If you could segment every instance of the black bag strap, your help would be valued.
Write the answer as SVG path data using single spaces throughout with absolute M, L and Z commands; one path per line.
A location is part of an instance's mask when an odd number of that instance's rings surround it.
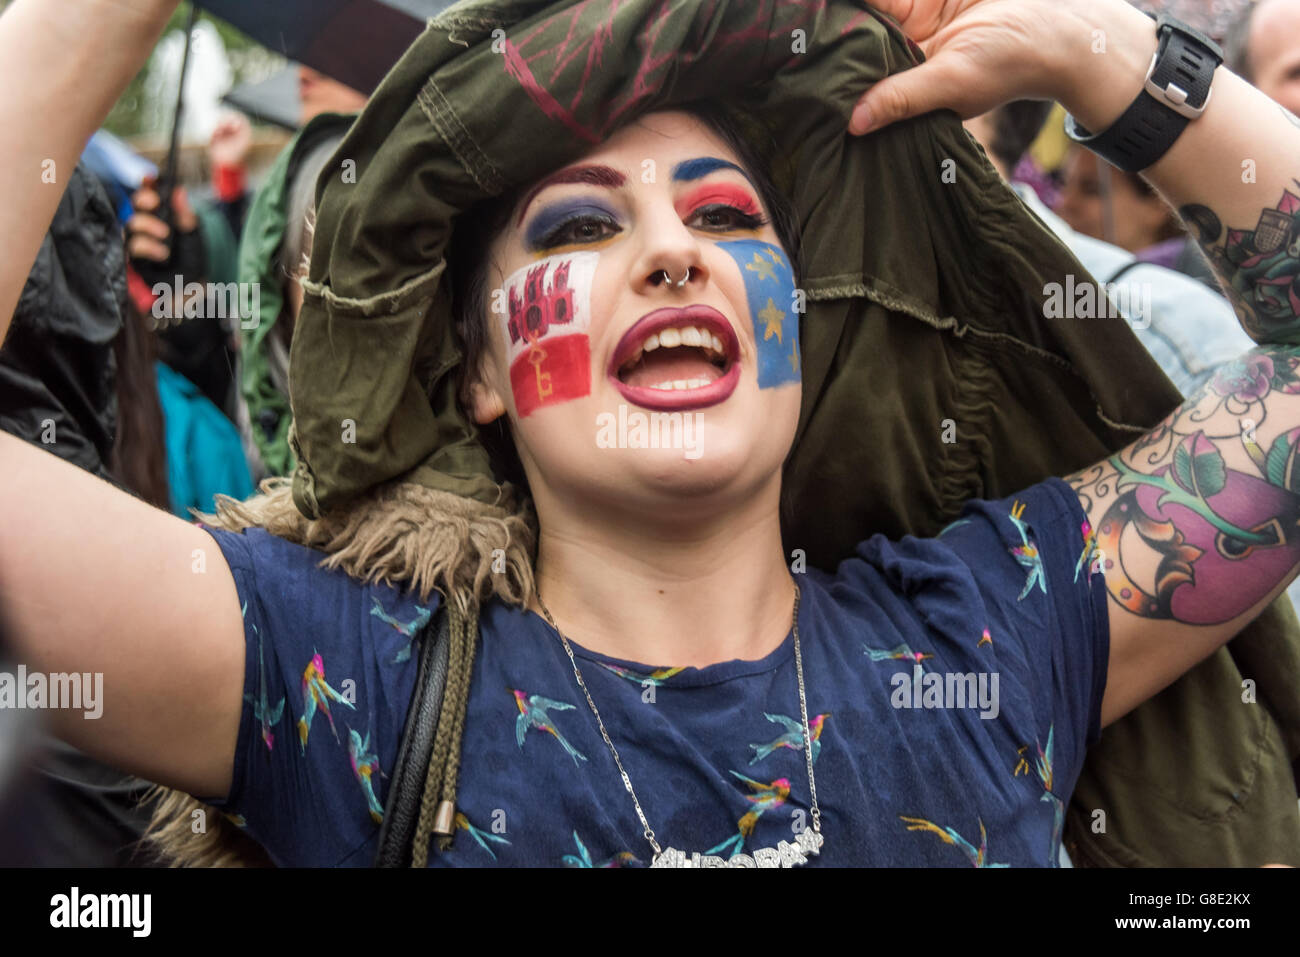
M 411 702 L 407 712 L 389 788 L 374 866 L 387 868 L 408 867 L 412 860 L 412 849 L 430 757 L 438 725 L 448 671 L 450 642 L 448 616 L 441 603 L 433 618 L 421 632 L 418 670 Z

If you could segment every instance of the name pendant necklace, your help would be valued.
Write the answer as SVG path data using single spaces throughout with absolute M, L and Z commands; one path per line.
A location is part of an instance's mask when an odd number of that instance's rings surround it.
M 734 854 L 730 865 L 719 856 L 683 852 L 673 847 L 661 848 L 639 802 L 632 784 L 583 678 L 569 641 L 559 628 L 539 593 L 538 602 L 549 625 L 559 637 L 568 655 L 577 681 L 582 690 L 633 803 L 639 820 L 643 826 L 643 835 L 653 849 L 652 867 L 752 866 L 761 867 L 789 867 L 803 865 L 810 856 L 818 855 L 824 843 L 820 827 L 820 812 L 816 792 L 810 743 L 811 737 L 807 713 L 806 695 L 798 621 L 801 592 L 796 582 L 792 625 L 803 733 L 803 746 L 810 789 L 812 826 L 798 833 L 794 841 L 780 841 L 777 847 L 756 848 L 751 855 Z

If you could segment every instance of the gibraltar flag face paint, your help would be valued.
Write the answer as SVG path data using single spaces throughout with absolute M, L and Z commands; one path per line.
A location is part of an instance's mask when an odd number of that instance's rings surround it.
M 549 257 L 515 271 L 504 283 L 508 307 L 507 342 L 511 384 L 519 417 L 524 417 L 542 407 L 586 396 L 591 390 L 591 364 L 588 332 L 591 314 L 591 293 L 599 252 L 574 252 Z
M 788 259 L 780 248 L 770 243 L 757 240 L 718 241 L 717 246 L 728 253 L 736 262 L 743 278 L 757 347 L 759 388 L 766 388 L 801 381 L 799 345 L 799 317 L 794 307 L 795 291 L 792 268 Z

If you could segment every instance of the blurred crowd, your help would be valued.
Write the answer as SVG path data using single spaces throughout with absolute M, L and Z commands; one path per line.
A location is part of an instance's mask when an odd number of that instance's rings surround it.
M 247 498 L 264 477 L 291 474 L 295 464 L 289 441 L 288 365 L 294 322 L 303 297 L 298 282 L 310 244 L 315 184 L 365 100 L 365 95 L 303 66 L 297 75 L 301 109 L 294 138 L 254 189 L 247 162 L 253 134 L 249 119 L 233 114 L 218 126 L 207 148 L 208 183 L 187 191 L 106 134 L 97 135 L 74 174 L 31 272 L 0 358 L 0 426 L 178 516 L 212 510 L 216 494 Z M 1008 183 L 1100 283 L 1136 286 L 1144 291 L 1127 315 L 1138 339 L 1184 393 L 1190 393 L 1251 345 L 1199 249 L 1171 210 L 1139 176 L 1123 173 L 1065 139 L 1060 114 L 1050 103 L 1022 100 L 966 122 Z M 148 816 L 138 803 L 150 785 L 90 761 L 64 745 L 52 744 L 29 786 L 14 789 L 22 814 L 0 813 L 0 822 L 23 820 L 22 834 L 0 834 L 3 863 L 115 864 L 152 863 L 134 847 Z M 1222 33 L 1229 66 L 1293 113 L 1300 113 L 1300 0 L 1265 0 L 1241 11 Z

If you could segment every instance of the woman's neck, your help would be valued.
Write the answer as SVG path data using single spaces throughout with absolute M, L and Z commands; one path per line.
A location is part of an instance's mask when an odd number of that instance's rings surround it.
M 541 525 L 537 571 L 538 589 L 564 635 L 587 649 L 609 656 L 664 667 L 701 667 L 734 659 L 757 660 L 774 651 L 790 631 L 795 587 L 783 554 L 779 522 L 779 479 L 774 479 L 767 488 L 734 507 L 699 520 L 655 518 L 655 512 L 606 514 L 594 509 L 550 501 L 537 503 Z M 536 601 L 531 608 L 542 614 Z

